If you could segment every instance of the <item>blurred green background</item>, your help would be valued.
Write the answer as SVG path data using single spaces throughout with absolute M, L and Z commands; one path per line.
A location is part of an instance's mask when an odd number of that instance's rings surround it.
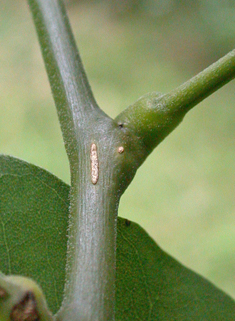
M 184 264 L 206 277 L 235 298 L 235 177 L 234 170 L 235 148 L 235 83 L 231 82 L 198 106 L 187 115 L 184 121 L 154 152 L 138 172 L 135 179 L 122 198 L 119 215 L 140 223 L 164 250 Z M 94 94 L 99 104 L 109 115 L 113 117 L 144 94 L 153 91 L 167 92 L 179 85 L 234 48 L 235 36 L 235 2 L 215 0 L 99 0 L 74 1 L 67 1 L 67 7 L 72 26 Z M 69 179 L 68 161 L 64 149 L 56 112 L 50 90 L 32 20 L 25 0 L 0 0 L 0 90 L 1 96 L 0 113 L 0 152 L 18 157 L 47 169 L 68 183 Z

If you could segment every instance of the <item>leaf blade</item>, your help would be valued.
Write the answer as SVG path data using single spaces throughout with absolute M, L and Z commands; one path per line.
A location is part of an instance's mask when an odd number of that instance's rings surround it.
M 1 156 L 0 161 L 0 269 L 5 274 L 18 274 L 34 278 L 35 281 L 40 284 L 44 291 L 48 300 L 49 305 L 53 312 L 57 311 L 61 304 L 65 274 L 66 246 L 67 214 L 69 203 L 68 199 L 69 187 L 51 174 L 35 166 L 11 157 L 5 156 Z
M 231 298 L 205 279 L 182 265 L 162 250 L 137 223 L 126 224 L 126 220 L 119 219 L 117 242 L 117 292 L 116 297 L 117 321 L 126 320 L 215 320 L 233 320 L 235 312 L 235 303 Z

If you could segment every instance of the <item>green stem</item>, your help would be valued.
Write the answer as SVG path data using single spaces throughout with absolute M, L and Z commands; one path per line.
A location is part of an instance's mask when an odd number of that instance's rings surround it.
M 97 106 L 90 89 L 74 40 L 62 2 L 58 0 L 28 0 L 32 12 L 58 113 L 67 152 L 70 163 L 71 175 L 70 214 L 68 237 L 67 264 L 65 287 L 63 304 L 57 316 L 57 320 L 70 321 L 114 321 L 115 293 L 116 228 L 117 212 L 120 197 L 133 178 L 137 169 L 152 150 L 159 143 L 178 125 L 188 110 L 230 80 L 235 76 L 235 51 L 229 54 L 194 78 L 167 95 L 149 94 L 139 100 L 118 116 L 115 122 L 110 118 Z
M 147 94 L 125 110 L 115 119 L 119 123 L 123 123 L 126 127 L 131 129 L 135 134 L 140 137 L 147 149 L 147 155 L 180 123 L 187 112 L 196 105 L 235 77 L 235 49 L 191 79 L 174 90 L 167 94 L 163 95 L 156 93 Z
M 96 111 L 100 115 L 105 115 L 98 107 L 93 96 L 80 58 L 70 26 L 62 0 L 28 0 L 32 13 L 42 51 L 43 56 L 58 114 L 68 156 L 71 164 L 71 158 L 75 157 L 72 162 L 76 161 L 78 154 L 76 136 L 84 133 L 87 124 Z
M 71 170 L 70 218 L 68 236 L 67 265 L 66 278 L 63 303 L 57 318 L 68 321 L 103 321 L 114 320 L 114 307 L 116 226 L 117 210 L 119 201 L 118 170 L 115 175 L 115 166 L 120 158 L 117 151 L 119 143 L 118 134 L 119 128 L 106 114 L 99 109 L 93 97 L 76 47 L 65 11 L 61 1 L 51 0 L 29 0 L 41 47 L 60 121 Z M 99 165 L 99 175 L 97 184 L 92 184 L 90 152 L 91 154 L 91 145 L 95 143 L 97 148 Z

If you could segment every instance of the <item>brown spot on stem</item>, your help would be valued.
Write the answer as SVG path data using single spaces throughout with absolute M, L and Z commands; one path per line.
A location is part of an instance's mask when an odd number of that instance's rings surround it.
M 40 317 L 37 310 L 37 302 L 36 302 L 34 294 L 31 292 L 27 292 L 23 299 L 19 303 L 14 306 L 10 315 L 10 320 L 13 321 L 40 321 Z
M 131 224 L 131 221 L 127 219 L 125 219 L 125 224 L 128 228 Z
M 124 148 L 125 147 L 121 146 L 118 148 L 118 153 L 120 153 L 120 154 L 124 152 Z

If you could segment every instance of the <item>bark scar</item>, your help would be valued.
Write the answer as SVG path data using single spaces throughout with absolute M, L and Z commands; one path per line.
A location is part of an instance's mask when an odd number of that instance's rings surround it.
M 98 157 L 97 148 L 96 144 L 93 143 L 91 146 L 90 154 L 91 166 L 91 180 L 94 185 L 97 183 L 99 176 L 99 168 Z

